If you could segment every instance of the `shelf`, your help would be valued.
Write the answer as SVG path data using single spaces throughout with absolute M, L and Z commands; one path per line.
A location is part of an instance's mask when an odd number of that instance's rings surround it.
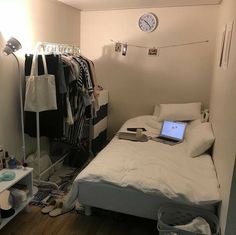
M 6 169 L 0 170 L 0 174 L 5 173 L 3 172 L 9 171 L 14 172 L 16 175 L 14 179 L 9 181 L 1 181 L 0 184 L 0 194 L 6 190 L 10 189 L 13 186 L 18 183 L 25 185 L 29 191 L 28 197 L 26 201 L 21 204 L 18 208 L 13 208 L 15 209 L 15 213 L 11 217 L 2 219 L 0 226 L 0 230 L 10 221 L 23 209 L 27 206 L 32 199 L 33 195 L 33 169 L 28 167 L 25 169 Z
M 14 216 L 13 214 L 11 217 L 5 218 L 3 219 L 2 217 L 2 221 L 0 225 L 0 229 L 1 229 L 10 221 L 23 209 L 27 206 L 32 199 L 32 197 L 30 197 L 24 202 L 23 202 L 21 206 L 20 206 L 16 209 L 15 210 Z
M 4 169 L 0 170 L 0 174 L 5 173 L 3 172 L 10 171 L 15 172 L 16 176 L 13 180 L 9 181 L 1 181 L 0 184 L 0 193 L 6 190 L 7 189 L 8 189 L 12 186 L 18 182 L 26 176 L 31 172 L 32 172 L 33 169 L 27 167 L 25 170 L 21 169 Z

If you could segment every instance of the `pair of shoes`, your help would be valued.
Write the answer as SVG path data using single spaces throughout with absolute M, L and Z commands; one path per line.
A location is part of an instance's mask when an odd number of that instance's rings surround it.
M 47 206 L 43 208 L 42 208 L 41 212 L 44 214 L 47 214 L 56 208 L 57 208 L 57 207 L 61 200 L 59 199 L 53 199 L 51 200 L 50 200 Z
M 10 195 L 10 191 L 8 190 L 6 190 L 1 193 L 0 194 L 0 206 L 1 210 L 0 208 L 1 217 L 3 218 L 7 218 L 12 216 L 15 212 L 15 211 L 12 207 L 9 202 Z
M 69 212 L 75 208 L 73 207 L 74 208 L 69 208 L 69 209 L 64 207 L 64 204 L 62 200 L 58 205 L 57 208 L 56 208 L 50 212 L 49 211 L 49 215 L 52 217 L 55 217 L 66 213 Z
M 64 214 L 68 212 L 69 212 L 74 209 L 74 207 L 72 208 L 64 208 L 64 203 L 62 199 L 55 199 L 51 201 L 50 201 L 48 206 L 45 207 L 40 211 L 45 214 L 49 214 L 49 216 L 54 217 Z

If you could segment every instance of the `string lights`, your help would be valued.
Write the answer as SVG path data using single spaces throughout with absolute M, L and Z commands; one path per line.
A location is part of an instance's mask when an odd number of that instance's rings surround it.
M 149 52 L 146 54 L 153 56 L 159 56 L 160 54 L 160 50 L 162 49 L 176 47 L 186 46 L 190 45 L 199 44 L 208 43 L 209 41 L 210 40 L 198 41 L 191 42 L 179 44 L 174 44 L 162 46 L 158 46 L 150 47 L 143 46 L 132 44 L 124 43 L 117 41 L 115 41 L 111 39 L 110 41 L 114 43 L 115 43 L 115 51 L 119 53 L 121 52 L 123 56 L 126 56 L 127 54 L 128 46 L 139 48 L 142 48 L 147 50 Z

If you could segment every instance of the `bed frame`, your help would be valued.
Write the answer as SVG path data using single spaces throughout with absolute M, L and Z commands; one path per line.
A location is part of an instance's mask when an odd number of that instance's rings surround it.
M 131 186 L 125 187 L 118 186 L 104 181 L 99 180 L 98 183 L 95 178 L 94 181 L 86 181 L 86 176 L 85 179 L 79 180 L 76 183 L 76 187 L 78 187 L 78 198 L 79 202 L 85 206 L 85 214 L 90 216 L 92 207 L 95 207 L 103 209 L 141 217 L 154 220 L 157 220 L 158 216 L 158 211 L 160 207 L 164 204 L 172 203 L 177 204 L 183 204 L 208 210 L 216 214 L 218 213 L 219 202 L 212 203 L 206 204 L 207 203 L 202 203 L 198 205 L 191 203 L 185 198 L 178 195 L 178 199 L 182 199 L 181 202 L 178 200 L 170 199 L 162 193 L 158 191 L 152 194 L 146 193 Z M 139 125 L 146 120 L 144 116 L 143 118 L 135 120 L 135 125 Z M 142 124 L 142 126 L 146 127 L 145 125 Z
M 108 184 L 103 183 L 91 182 L 79 182 L 79 202 L 85 206 L 85 214 L 89 216 L 92 213 L 91 208 L 94 207 L 132 215 L 149 219 L 157 220 L 158 216 L 158 210 L 163 204 L 170 203 L 174 201 L 166 197 L 160 193 L 160 195 L 150 195 L 132 188 L 124 188 Z M 216 214 L 219 203 L 209 204 L 198 206 L 200 208 L 206 209 Z M 193 203 L 189 205 L 195 206 Z

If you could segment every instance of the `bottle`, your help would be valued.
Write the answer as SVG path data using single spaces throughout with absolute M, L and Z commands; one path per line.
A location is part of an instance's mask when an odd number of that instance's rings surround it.
M 142 137 L 142 129 L 139 129 L 139 127 L 136 131 L 136 138 L 139 139 Z
M 2 160 L 2 164 L 4 170 L 6 167 L 6 159 L 4 158 Z
M 4 160 L 5 164 L 5 168 L 8 168 L 9 155 L 8 151 L 5 151 L 5 162 Z
M 13 157 L 15 156 L 11 156 L 10 159 L 9 161 L 8 159 L 8 168 L 13 169 L 17 168 L 17 162 L 15 158 Z
M 2 161 L 4 157 L 4 151 L 1 145 L 0 148 L 0 170 L 4 168 L 3 167 Z

